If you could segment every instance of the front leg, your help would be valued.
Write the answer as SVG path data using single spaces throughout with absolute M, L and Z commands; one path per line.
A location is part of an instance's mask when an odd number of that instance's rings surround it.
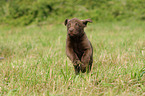
M 79 59 L 77 55 L 73 50 L 72 48 L 68 47 L 66 47 L 66 53 L 68 57 L 72 62 L 75 70 L 75 74 L 79 74 L 80 70 L 80 65 L 81 61 Z
M 81 66 L 81 70 L 83 73 L 86 72 L 87 69 L 87 73 L 91 71 L 92 64 L 93 60 L 92 58 L 93 52 L 92 54 L 92 49 L 89 49 L 85 50 L 85 51 L 81 59 L 81 61 L 83 64 Z

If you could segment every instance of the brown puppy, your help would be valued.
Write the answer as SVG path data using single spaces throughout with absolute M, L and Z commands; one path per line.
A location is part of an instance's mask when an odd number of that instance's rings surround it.
M 91 69 L 93 61 L 93 48 L 84 31 L 84 29 L 86 26 L 88 22 L 92 22 L 92 20 L 90 19 L 82 20 L 76 19 L 78 18 L 74 18 L 70 20 L 68 19 L 65 20 L 65 24 L 67 27 L 67 31 L 66 48 L 66 53 L 68 57 L 72 62 L 75 70 L 75 74 L 78 74 L 80 71 L 80 69 L 82 73 L 87 72 L 85 71 L 90 72 L 91 70 Z

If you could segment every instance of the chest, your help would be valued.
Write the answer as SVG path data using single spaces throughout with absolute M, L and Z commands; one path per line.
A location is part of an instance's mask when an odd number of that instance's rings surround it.
M 77 42 L 73 44 L 72 44 L 74 52 L 77 54 L 83 54 L 85 50 L 85 46 L 80 42 L 79 43 Z

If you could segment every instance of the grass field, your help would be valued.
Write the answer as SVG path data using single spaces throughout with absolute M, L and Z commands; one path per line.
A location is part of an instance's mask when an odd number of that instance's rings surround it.
M 33 25 L 26 27 L 16 28 L 4 27 L 0 26 L 0 57 L 4 57 L 6 59 L 0 61 L 0 96 L 6 95 L 9 96 L 18 96 L 22 95 L 25 96 L 27 95 L 38 96 L 99 96 L 145 96 L 145 22 L 138 22 L 133 21 L 131 22 L 125 22 L 105 23 L 89 24 L 85 30 L 87 35 L 89 39 L 92 43 L 94 50 L 94 54 L 93 69 L 91 74 L 81 74 L 76 76 L 74 72 L 72 64 L 66 56 L 65 51 L 66 28 L 63 24 L 57 25 L 49 25 L 39 26 Z

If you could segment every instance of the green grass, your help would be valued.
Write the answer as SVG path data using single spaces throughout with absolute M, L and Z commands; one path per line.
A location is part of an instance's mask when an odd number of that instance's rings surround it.
M 58 25 L 32 26 L 24 27 L 20 28 L 0 27 L 0 57 L 5 57 L 5 59 L 0 61 L 0 95 L 14 96 L 18 96 L 22 95 L 24 96 L 28 95 L 43 96 L 41 95 L 49 96 L 47 95 L 54 96 L 100 96 L 104 95 L 111 96 L 145 96 L 145 26 L 145 22 L 137 22 L 133 21 L 131 22 L 99 23 L 95 24 L 89 24 L 85 30 L 89 39 L 92 43 L 94 50 L 94 56 L 93 69 L 91 74 L 81 74 L 76 76 L 74 72 L 72 64 L 66 56 L 65 51 L 66 31 L 66 27 L 62 24 Z

